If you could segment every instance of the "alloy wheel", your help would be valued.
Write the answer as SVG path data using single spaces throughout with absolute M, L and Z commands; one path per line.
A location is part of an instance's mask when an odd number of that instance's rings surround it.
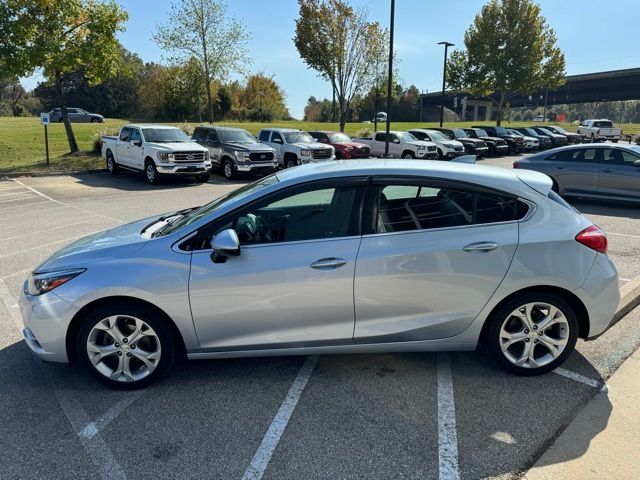
M 149 182 L 149 183 L 153 183 L 155 180 L 156 172 L 154 167 L 152 163 L 147 164 L 146 172 L 147 178 Z
M 233 175 L 233 169 L 231 164 L 228 160 L 224 165 L 224 175 L 227 179 L 231 179 Z
M 502 352 L 506 359 L 514 365 L 523 368 L 535 368 L 542 367 L 552 362 L 562 354 L 569 341 L 570 333 L 569 322 L 562 311 L 549 303 L 537 302 L 525 304 L 512 311 L 502 323 L 499 334 L 499 344 Z
M 101 320 L 92 328 L 87 338 L 86 346 L 88 358 L 95 369 L 109 379 L 119 382 L 133 382 L 141 380 L 150 375 L 159 364 L 161 356 L 161 344 L 158 336 L 154 330 L 145 322 L 136 317 L 120 315 L 112 315 Z
M 114 161 L 112 156 L 110 154 L 107 158 L 107 167 L 109 172 L 112 173 L 113 173 L 114 169 Z

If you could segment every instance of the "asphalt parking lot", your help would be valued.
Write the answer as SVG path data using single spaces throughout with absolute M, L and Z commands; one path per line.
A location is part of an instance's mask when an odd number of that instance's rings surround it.
M 141 176 L 96 174 L 0 180 L 0 452 L 0 478 L 217 478 L 221 479 L 410 478 L 520 478 L 625 359 L 640 345 L 640 312 L 638 308 L 596 341 L 580 342 L 563 368 L 545 376 L 530 378 L 512 377 L 484 357 L 483 353 L 340 355 L 198 361 L 179 365 L 167 379 L 145 390 L 133 392 L 111 391 L 89 378 L 76 366 L 42 363 L 33 356 L 19 334 L 21 319 L 15 302 L 25 276 L 44 258 L 79 237 L 138 218 L 201 204 L 245 182 L 228 182 L 215 175 L 207 185 L 178 181 L 155 187 L 147 186 Z M 640 274 L 640 212 L 633 206 L 577 201 L 573 204 L 609 234 L 610 253 L 623 283 Z M 513 160 L 508 157 L 481 162 L 509 167 Z M 578 445 L 570 455 L 581 454 L 589 445 Z M 593 424 L 593 436 L 607 424 Z

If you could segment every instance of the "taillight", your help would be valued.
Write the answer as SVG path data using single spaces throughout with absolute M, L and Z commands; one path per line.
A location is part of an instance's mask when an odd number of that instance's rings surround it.
M 607 253 L 608 241 L 606 235 L 597 225 L 591 225 L 576 235 L 575 239 L 580 243 L 598 252 L 603 253 Z

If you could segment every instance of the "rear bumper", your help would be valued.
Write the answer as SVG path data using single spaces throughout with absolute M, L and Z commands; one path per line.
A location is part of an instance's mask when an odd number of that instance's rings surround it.
M 607 255 L 598 253 L 584 283 L 573 292 L 578 296 L 585 306 L 589 315 L 589 331 L 586 339 L 594 339 L 606 331 L 611 325 L 620 300 L 620 295 L 617 270 Z

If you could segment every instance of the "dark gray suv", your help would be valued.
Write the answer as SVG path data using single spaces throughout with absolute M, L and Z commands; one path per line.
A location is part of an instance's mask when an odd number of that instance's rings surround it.
M 553 189 L 563 196 L 590 197 L 599 197 L 613 200 L 640 201 L 640 146 L 612 145 L 605 144 L 601 145 L 589 144 L 563 147 L 532 155 L 515 161 L 514 168 L 535 170 L 546 174 L 553 179 Z
M 192 140 L 209 149 L 213 169 L 219 169 L 227 179 L 231 179 L 241 173 L 253 173 L 270 174 L 279 168 L 274 148 L 257 141 L 255 137 L 245 130 L 238 128 L 211 126 L 201 126 L 195 128 L 192 136 Z

